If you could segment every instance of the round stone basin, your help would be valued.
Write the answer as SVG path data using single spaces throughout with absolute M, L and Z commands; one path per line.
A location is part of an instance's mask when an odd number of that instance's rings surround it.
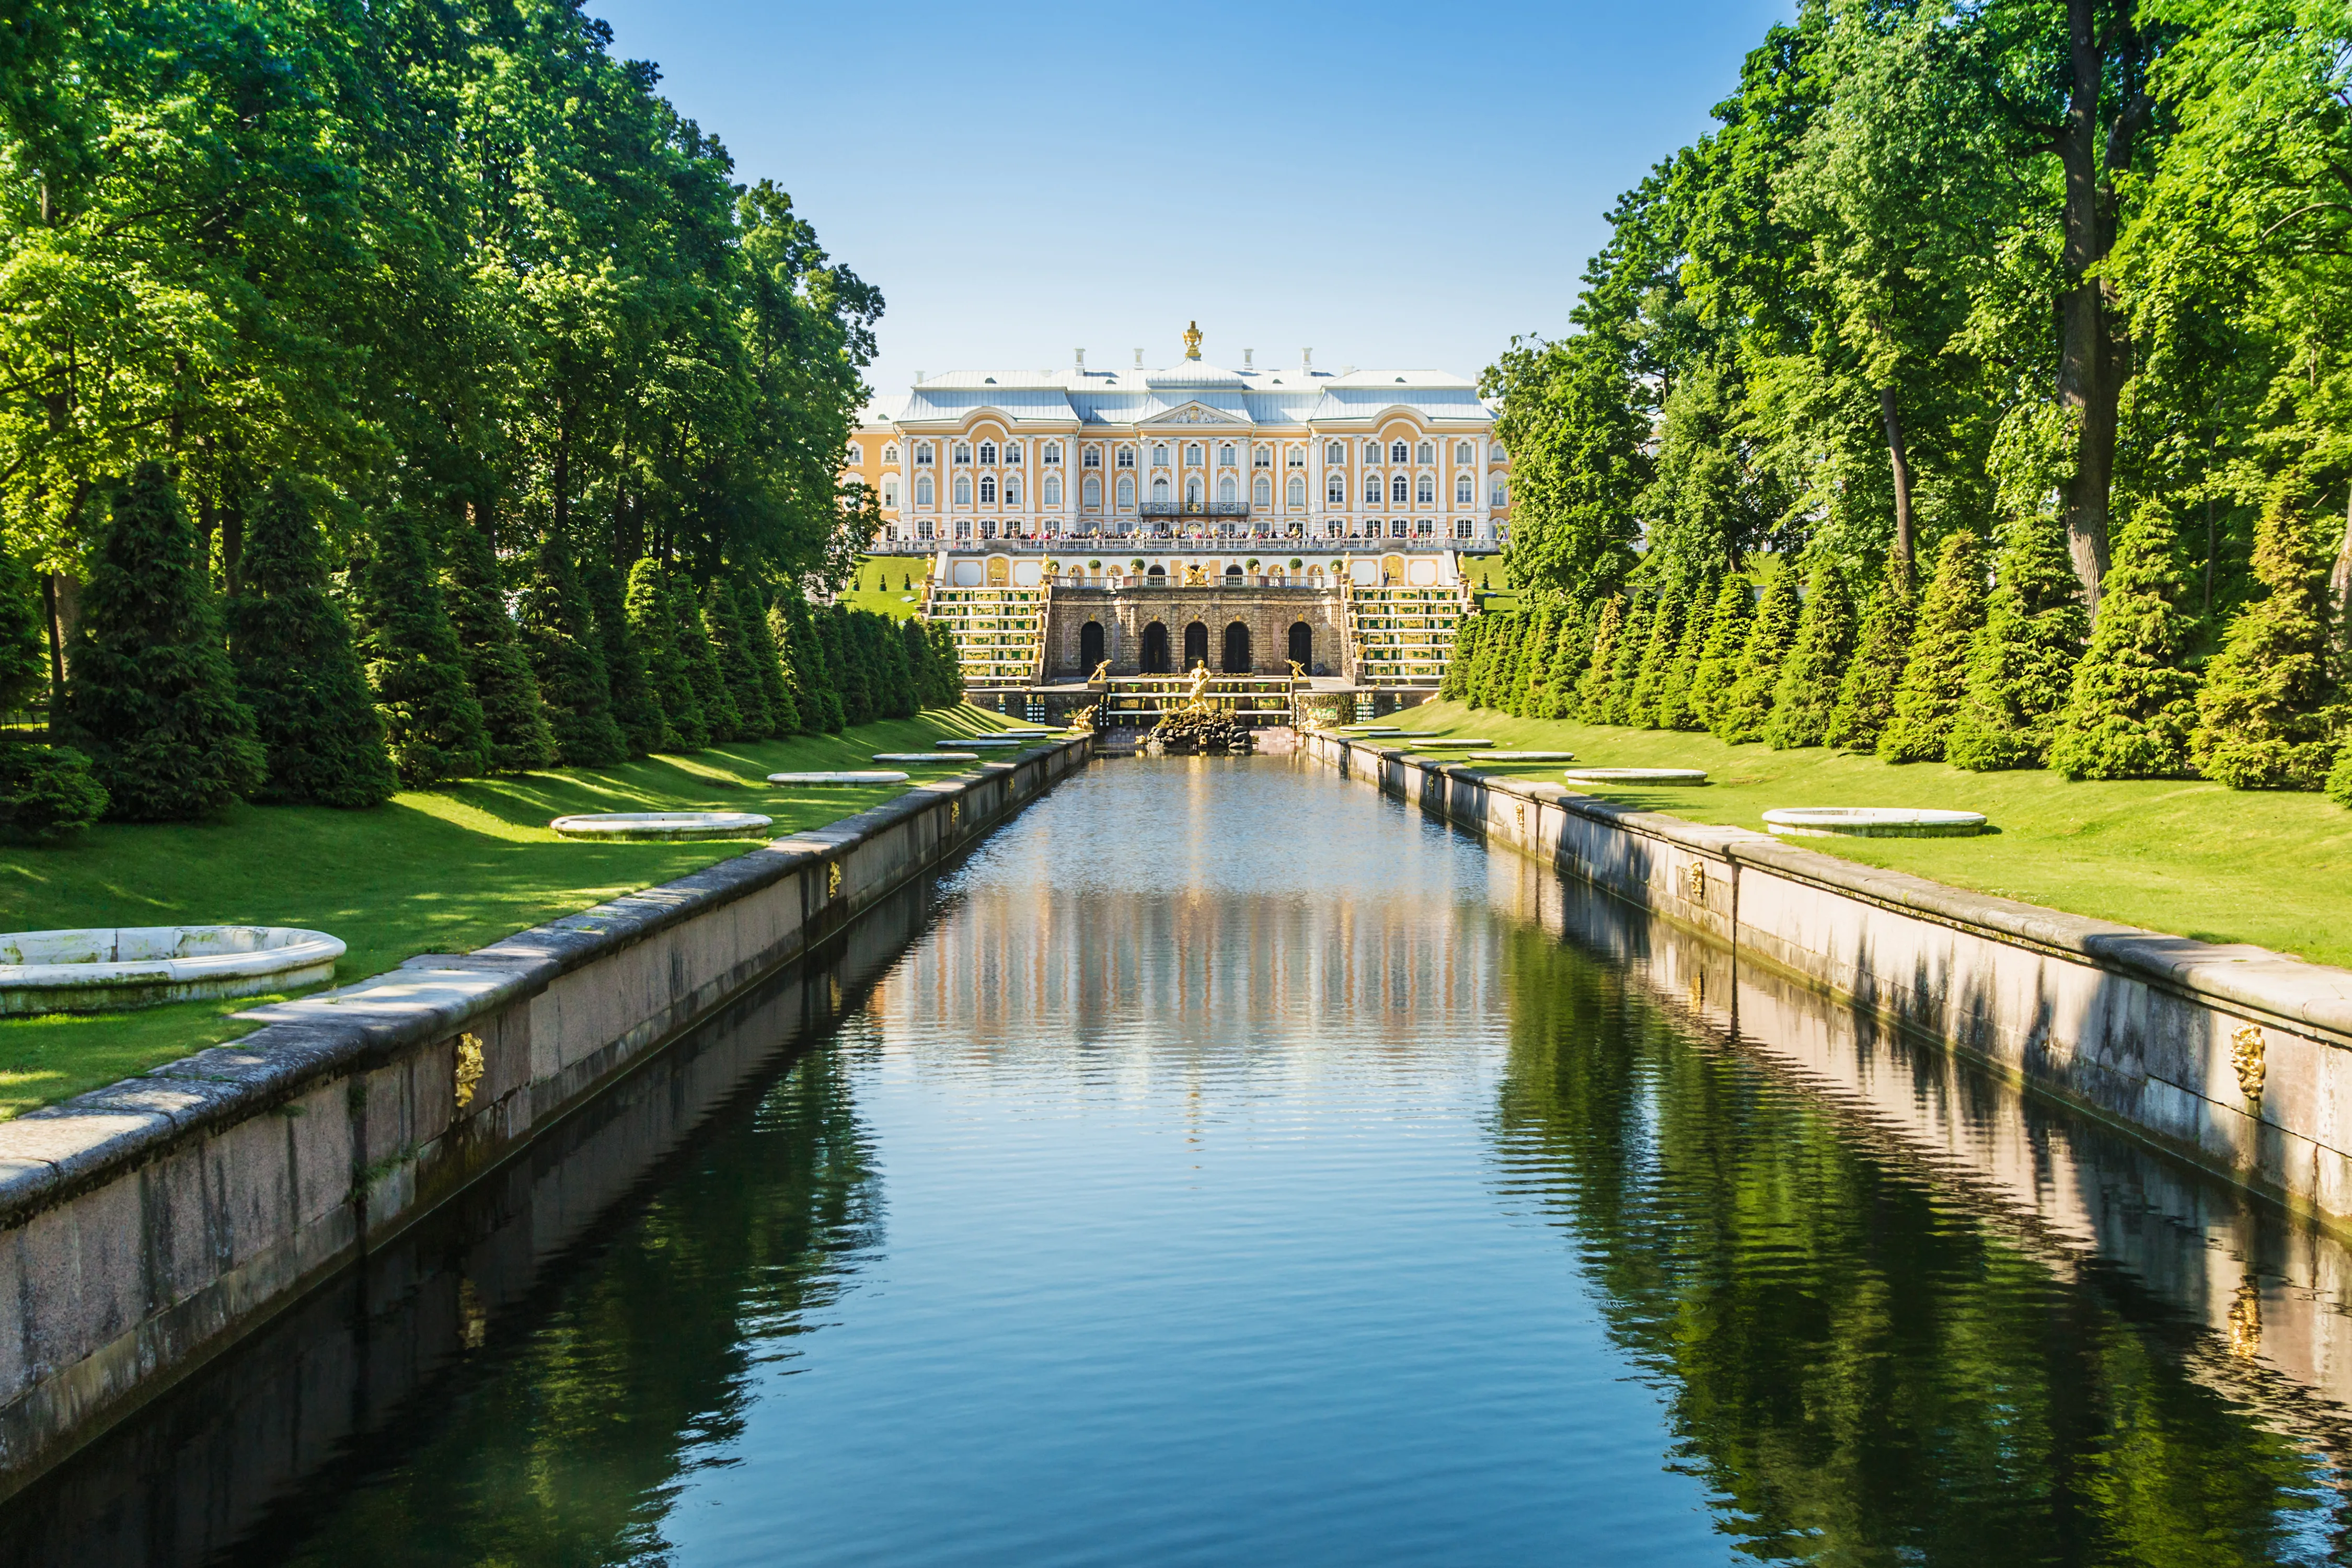
M 911 752 L 875 753 L 871 759 L 877 763 L 939 763 L 979 761 L 980 757 L 977 752 L 964 750 Z
M 1780 836 L 1928 837 L 1961 837 L 1978 835 L 1988 824 L 1984 815 L 1967 811 L 1917 808 L 1777 808 L 1762 813 L 1768 830 Z
M 549 826 L 561 838 L 607 841 L 678 841 L 743 837 L 771 828 L 773 819 L 759 814 L 725 812 L 658 812 L 577 815 L 554 818 Z
M 291 990 L 329 981 L 346 944 L 330 934 L 302 929 L 242 925 L 96 928 L 0 933 L 0 1016 L 109 1011 L 203 998 L 241 996 Z
M 904 772 L 886 770 L 845 770 L 772 773 L 767 776 L 768 784 L 782 785 L 876 785 L 906 783 L 910 776 Z
M 1566 770 L 1562 775 L 1571 783 L 1621 785 L 1658 785 L 1677 786 L 1704 784 L 1708 777 L 1704 771 L 1692 769 L 1626 767 L 1592 767 Z
M 1494 742 L 1489 739 L 1457 739 L 1443 738 L 1419 741 L 1413 750 L 1433 751 L 1446 749 L 1481 749 L 1493 748 Z

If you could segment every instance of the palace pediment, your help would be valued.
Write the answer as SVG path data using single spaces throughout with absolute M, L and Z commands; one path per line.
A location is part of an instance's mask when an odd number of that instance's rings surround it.
M 1242 426 L 1247 423 L 1244 418 L 1198 402 L 1189 402 L 1175 408 L 1139 422 L 1145 426 Z

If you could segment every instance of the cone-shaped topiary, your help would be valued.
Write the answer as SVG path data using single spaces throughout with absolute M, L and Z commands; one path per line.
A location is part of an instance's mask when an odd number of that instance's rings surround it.
M 1915 633 L 1895 694 L 1892 714 L 1877 742 L 1877 755 L 1890 763 L 1940 761 L 1965 690 L 1970 651 L 1985 616 L 1985 574 L 1981 546 L 1975 534 L 1964 531 L 1948 536 L 1938 553 L 1937 569 L 1921 603 Z
M 1833 568 L 1824 564 L 1814 571 L 1791 650 L 1782 668 L 1763 738 L 1773 750 L 1822 745 L 1853 653 L 1855 631 L 1851 599 L 1842 577 Z
M 1769 567 L 1762 597 L 1741 647 L 1737 677 L 1717 705 L 1712 729 L 1717 737 L 1731 744 L 1760 740 L 1769 721 L 1782 668 L 1794 643 L 1802 609 L 1795 569 L 1783 560 Z
M 1449 652 L 1438 695 L 1441 700 L 1461 700 L 1465 697 L 1467 667 L 1475 657 L 1486 621 L 1484 615 L 1475 613 L 1462 618 L 1458 624 L 1456 636 Z
M 226 606 L 226 630 L 240 699 L 253 714 L 268 770 L 256 799 L 360 808 L 381 805 L 399 785 L 346 615 L 331 596 L 318 528 L 301 491 L 280 477 L 267 487 L 243 542 L 241 591 Z
M 2341 805 L 2352 807 L 2352 731 L 2348 732 L 2336 752 L 2333 765 L 2325 783 L 2326 791 L 2329 798 Z
M 1596 626 L 1588 661 L 1577 689 L 1577 717 L 1585 723 L 1598 724 L 1609 722 L 1613 702 L 1612 688 L 1618 641 L 1622 631 L 1627 607 L 1622 595 L 1608 601 Z
M 396 506 L 376 518 L 371 553 L 361 574 L 361 645 L 371 686 L 383 715 L 391 753 L 403 784 L 415 789 L 481 774 L 489 767 L 489 747 L 481 708 L 466 673 L 466 660 L 441 595 L 436 563 L 412 513 Z
M 236 698 L 234 673 L 224 647 L 217 606 L 196 553 L 194 535 L 173 484 L 160 465 L 147 461 L 116 496 L 83 596 L 65 706 L 65 739 L 89 757 L 93 779 L 110 795 L 111 815 L 131 820 L 177 820 L 216 812 L 259 787 L 267 772 L 252 714 Z
M 1579 685 L 1591 658 L 1591 644 L 1598 611 L 1589 603 L 1566 611 L 1550 657 L 1547 675 L 1545 705 L 1537 717 L 1557 721 L 1573 718 L 1579 709 Z
M 1654 716 L 1658 729 L 1675 731 L 1703 730 L 1705 724 L 1691 704 L 1692 690 L 1707 640 L 1718 588 L 1713 583 L 1702 583 L 1691 597 L 1673 657 L 1654 699 Z
M 626 761 L 628 750 L 614 716 L 609 680 L 595 632 L 592 609 L 565 541 L 551 532 L 541 541 L 519 603 L 521 638 L 539 684 L 562 763 L 570 766 L 603 767 Z
M 1519 667 L 1515 674 L 1513 696 L 1509 710 L 1515 717 L 1530 717 L 1538 712 L 1543 702 L 1549 674 L 1547 661 L 1556 644 L 1559 607 L 1548 603 L 1538 606 L 1530 618 Z
M 835 688 L 842 699 L 845 725 L 856 726 L 871 722 L 877 716 L 868 674 L 849 633 L 846 607 L 837 603 L 813 614 Z
M 645 654 L 628 623 L 623 581 L 601 553 L 592 552 L 582 572 L 600 652 L 607 673 L 613 715 L 628 755 L 638 758 L 669 748 L 671 732 L 650 679 Z
M 451 622 L 463 652 L 466 670 L 480 709 L 488 742 L 488 772 L 516 773 L 552 766 L 557 760 L 555 740 L 540 697 L 538 684 L 508 608 L 503 579 L 488 538 L 478 529 L 460 525 L 451 528 L 446 542 L 445 591 Z
M 2049 748 L 2049 765 L 2072 780 L 2180 776 L 2189 771 L 2189 738 L 2195 727 L 2197 681 L 2186 668 L 2186 655 L 2196 628 L 2196 619 L 2176 607 L 2189 593 L 2170 520 L 2154 506 L 2143 506 L 2124 526 L 2102 587 L 2099 614 Z
M 735 583 L 739 621 L 744 630 L 747 647 L 759 671 L 771 721 L 771 733 L 781 738 L 799 732 L 802 726 L 797 704 L 789 687 L 779 648 L 772 636 L 767 610 L 756 584 L 747 574 Z
M 1836 706 L 1830 717 L 1824 737 L 1827 744 L 1856 751 L 1874 751 L 1891 719 L 1914 631 L 1915 600 L 1911 573 L 1898 552 L 1890 551 L 1884 574 L 1864 612 L 1856 651 L 1840 688 Z
M 931 642 L 940 676 L 944 699 L 940 706 L 954 707 L 961 704 L 965 695 L 964 679 L 960 654 L 950 631 L 943 622 L 932 622 L 926 625 L 926 636 Z
M 739 605 L 730 578 L 722 574 L 706 587 L 702 600 L 703 624 L 740 723 L 739 737 L 746 740 L 766 739 L 775 734 L 775 726 L 747 627 L 741 624 Z
M 919 708 L 933 709 L 944 706 L 935 656 L 919 618 L 911 617 L 899 623 L 898 630 L 913 679 Z
M 1663 727 L 1660 717 L 1663 695 L 1670 679 L 1683 621 L 1683 604 L 1678 596 L 1661 595 L 1651 620 L 1647 638 L 1635 672 L 1625 707 L 1625 722 L 1639 728 L 1654 729 Z
M 680 577 L 672 577 L 667 587 L 679 661 L 693 688 L 696 701 L 704 718 L 709 742 L 719 742 L 747 739 L 741 716 L 736 709 L 716 652 L 708 635 L 696 592 Z
M 817 616 L 802 593 L 793 592 L 785 601 L 791 627 L 790 642 L 794 666 L 802 683 L 800 693 L 804 713 L 814 713 L 817 728 L 827 733 L 838 732 L 846 726 L 845 711 L 826 654 L 825 640 L 817 626 Z M 934 622 L 929 628 L 937 645 L 944 644 L 948 658 L 954 662 L 957 700 L 962 696 L 961 658 L 946 624 Z
M 1470 672 L 1467 686 L 1467 700 L 1473 709 L 1486 709 L 1494 706 L 1493 698 L 1496 669 L 1507 658 L 1508 645 L 1518 612 L 1508 610 L 1500 612 L 1489 612 L 1487 623 L 1480 642 L 1476 662 Z
M 711 738 L 693 680 L 681 654 L 668 583 L 657 561 L 644 556 L 631 565 L 625 587 L 624 607 L 633 637 L 646 660 L 647 685 L 665 719 L 667 732 L 660 751 L 695 752 L 707 747 Z
M 880 706 L 885 718 L 902 719 L 914 717 L 920 706 L 916 694 L 912 669 L 907 664 L 903 645 L 889 616 L 872 612 L 859 612 L 859 618 L 866 623 L 874 664 L 879 672 L 883 695 Z
M 1752 621 L 1754 598 L 1751 582 L 1745 574 L 1735 573 L 1726 578 L 1717 592 L 1709 614 L 1706 638 L 1688 688 L 1686 701 L 1690 728 L 1711 729 L 1717 713 L 1738 679 L 1741 656 Z
M 791 696 L 800 732 L 813 734 L 824 732 L 824 715 L 822 697 L 801 666 L 803 653 L 787 601 L 797 599 L 797 592 L 788 588 L 781 594 L 766 613 L 770 637 L 778 652 L 782 671 Z M 920 620 L 908 621 L 909 626 L 923 627 Z
M 2053 523 L 2029 514 L 2003 524 L 1995 589 L 1988 597 L 1986 621 L 1972 643 L 1966 691 L 1946 745 L 1946 759 L 1956 766 L 1978 772 L 2041 766 L 2089 627 L 2064 540 Z
M 2192 737 L 2192 758 L 2206 776 L 2234 788 L 2315 789 L 2324 784 L 2334 752 L 2329 708 L 2333 698 L 2326 611 L 2327 563 L 2299 511 L 2300 495 L 2284 488 L 2273 496 L 2258 524 L 2252 563 L 2255 576 L 2270 591 L 2232 617 L 2221 649 L 2209 660 L 2197 700 L 2199 721 Z
M 1605 722 L 1612 724 L 1629 724 L 1633 690 L 1655 616 L 1654 601 L 1637 597 L 1629 601 L 1626 616 L 1613 644 Z

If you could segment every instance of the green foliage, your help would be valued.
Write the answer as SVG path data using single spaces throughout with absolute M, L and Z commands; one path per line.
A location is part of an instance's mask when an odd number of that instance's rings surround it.
M 1963 531 L 1948 537 L 1938 554 L 1937 569 L 1921 604 L 1916 630 L 1895 693 L 1892 714 L 1877 742 L 1877 755 L 1889 763 L 1942 762 L 1950 731 L 1963 700 L 1973 645 L 1985 619 L 1985 570 L 1980 543 L 1974 534 Z
M 1727 576 L 1717 590 L 1708 618 L 1706 639 L 1690 681 L 1685 700 L 1688 718 L 1683 728 L 1713 728 L 1717 715 L 1738 679 L 1742 655 L 1753 619 L 1754 595 L 1749 579 L 1736 572 Z
M 847 608 L 836 603 L 814 616 L 835 689 L 840 693 L 846 722 L 856 725 L 873 721 L 879 715 L 876 679 Z
M 898 628 L 904 657 L 910 670 L 919 706 L 927 709 L 942 708 L 950 702 L 933 647 L 919 619 L 909 619 L 901 623 Z
M 361 647 L 371 687 L 386 725 L 387 741 L 401 783 L 409 788 L 425 788 L 488 772 L 492 753 L 482 709 L 467 676 L 467 662 L 440 591 L 436 565 L 413 515 L 397 507 L 376 519 L 371 554 L 360 573 Z
M 711 643 L 695 591 L 681 578 L 672 577 L 667 582 L 667 595 L 680 665 L 692 688 L 695 705 L 703 716 L 710 742 L 744 739 L 744 722 L 734 703 L 716 652 Z
M 1564 610 L 1548 668 L 1544 706 L 1538 718 L 1562 719 L 1570 716 L 1578 705 L 1578 689 L 1580 678 L 1590 662 L 1596 616 L 1590 603 L 1581 609 Z
M 882 717 L 894 719 L 911 718 L 919 709 L 913 671 L 907 662 L 904 646 L 888 616 L 868 611 L 854 611 L 853 617 L 859 624 L 869 651 L 869 666 L 876 671 L 879 688 L 878 702 Z
M 1665 730 L 1698 730 L 1706 727 L 1693 704 L 1693 689 L 1711 629 L 1715 605 L 1720 592 L 1718 585 L 1702 579 L 1696 586 L 1683 619 L 1679 640 L 1661 678 L 1651 710 L 1655 728 Z
M 2049 765 L 2071 780 L 2172 777 L 2189 772 L 2189 739 L 2195 724 L 2197 680 L 2185 666 L 2198 623 L 2177 606 L 2189 597 L 2175 531 L 2165 512 L 2152 506 L 2141 509 L 2123 530 L 2102 588 L 2099 614 L 2050 746 Z
M 1548 658 L 1555 647 L 1560 610 L 1558 605 L 1549 603 L 1539 605 L 1529 618 L 1525 633 L 1521 656 L 1514 673 L 1513 690 L 1507 709 L 1516 716 L 1529 717 L 1540 711 L 1546 699 L 1548 685 Z
M 219 612 L 196 556 L 194 534 L 172 482 L 158 463 L 142 463 L 116 497 L 83 599 L 69 668 L 63 737 L 89 756 L 92 776 L 108 795 L 112 815 L 132 820 L 172 820 L 215 813 L 261 786 L 267 760 L 254 731 L 253 716 L 236 698 L 235 676 L 224 647 Z
M 2331 708 L 2336 694 L 2329 666 L 2326 561 L 2300 509 L 2300 494 L 2282 485 L 2263 512 L 2253 558 L 2254 576 L 2269 591 L 2232 617 L 2223 647 L 2208 663 L 2197 699 L 2198 724 L 2191 742 L 2193 759 L 2204 775 L 2238 789 L 2316 789 L 2324 786 L 2335 751 Z
M 640 757 L 666 749 L 673 736 L 651 681 L 645 655 L 628 621 L 622 578 L 604 556 L 593 552 L 583 561 L 583 581 L 591 608 L 597 644 L 606 670 L 614 717 L 628 756 Z
M 50 672 L 44 611 L 30 563 L 26 558 L 0 545 L 0 711 L 21 710 L 43 701 L 48 693 Z
M 1632 564 L 1636 502 L 1650 476 L 1643 450 L 1649 433 L 1634 408 L 1633 374 L 1600 339 L 1585 335 L 1557 342 L 1517 342 L 1486 374 L 1481 391 L 1504 399 L 1496 433 L 1513 458 L 1507 479 L 1514 529 L 1505 559 L 1513 585 L 1550 587 L 1580 595 L 1619 582 Z
M 819 630 L 816 615 L 803 594 L 793 591 L 783 600 L 789 616 L 791 657 L 801 685 L 797 692 L 804 715 L 814 715 L 814 727 L 828 733 L 839 732 L 846 723 L 845 710 L 835 677 L 824 637 Z M 959 699 L 961 691 L 961 666 L 952 641 L 952 633 L 941 623 L 931 623 L 929 633 L 952 665 Z
M 68 747 L 39 745 L 22 741 L 0 739 L 0 834 L 42 843 L 68 836 L 95 824 L 106 815 L 110 796 L 92 776 L 89 758 Z
M 951 706 L 963 701 L 965 690 L 960 658 L 950 631 L 942 623 L 931 623 L 927 626 L 927 635 L 931 642 L 935 665 L 940 673 L 941 701 L 938 706 Z
M 1843 579 L 1833 567 L 1823 565 L 1814 570 L 1791 649 L 1781 669 L 1763 738 L 1772 749 L 1782 750 L 1823 744 L 1846 674 L 1853 661 L 1855 632 L 1851 599 Z
M 1828 721 L 1823 738 L 1828 744 L 1860 752 L 1874 751 L 1892 720 L 1914 633 L 1916 609 L 1912 572 L 1897 552 L 1889 552 L 1881 580 L 1865 607 L 1857 648 L 1840 687 L 1836 705 Z
M 1630 604 L 1626 617 L 1614 642 L 1607 706 L 1607 722 L 1617 724 L 1638 724 L 1633 711 L 1634 689 L 1658 613 L 1658 602 L 1653 597 L 1635 597 Z
M 226 606 L 226 635 L 239 698 L 254 717 L 256 735 L 265 751 L 267 772 L 256 799 L 365 808 L 387 800 L 399 785 L 347 618 L 330 595 L 319 530 L 301 491 L 282 477 L 270 482 L 244 542 L 241 590 Z
M 745 576 L 735 584 L 738 622 L 743 632 L 748 653 L 758 670 L 773 734 L 780 738 L 801 732 L 802 725 L 798 706 L 791 690 L 778 646 L 772 637 L 768 613 L 756 585 Z
M 505 586 L 490 541 L 478 529 L 460 523 L 451 528 L 446 540 L 444 585 L 449 618 L 464 657 L 465 673 L 480 707 L 488 750 L 487 772 L 517 773 L 553 766 L 557 760 L 556 745 L 531 668 L 508 606 Z
M 679 633 L 672 614 L 669 584 L 658 562 L 644 556 L 630 566 L 625 595 L 625 612 L 633 637 L 646 658 L 649 691 L 666 718 L 667 734 L 659 751 L 693 752 L 706 748 L 712 739 L 687 660 L 681 651 Z
M 1440 700 L 1459 700 L 1465 696 L 1469 670 L 1475 660 L 1487 619 L 1483 614 L 1473 613 L 1463 617 L 1458 624 L 1456 637 L 1451 647 L 1440 687 Z
M 1648 634 L 1627 701 L 1625 723 L 1643 728 L 1661 729 L 1662 700 L 1671 679 L 1684 620 L 1684 605 L 1679 598 L 1662 595 L 1650 620 Z
M 702 621 L 729 697 L 740 722 L 739 739 L 761 739 L 772 736 L 776 727 L 749 629 L 742 622 L 739 602 L 730 581 L 722 575 L 707 587 L 702 597 Z
M 1946 744 L 1946 758 L 1955 765 L 1976 773 L 2042 765 L 2089 627 L 2077 581 L 2060 531 L 2038 516 L 2027 515 L 2003 523 L 1994 590 L 1988 598 L 1985 623 L 1972 643 L 1963 699 Z
M 564 538 L 552 531 L 543 538 L 534 556 L 532 572 L 520 597 L 519 613 L 522 645 L 531 665 L 562 763 L 568 766 L 611 766 L 627 759 L 628 749 L 614 716 L 609 679 L 598 643 L 591 606 Z
M 1610 723 L 1615 706 L 1614 680 L 1619 640 L 1624 626 L 1626 605 L 1622 595 L 1609 599 L 1596 626 L 1588 661 L 1577 689 L 1577 715 L 1587 723 Z
M 1783 664 L 1794 644 L 1802 609 L 1795 569 L 1787 561 L 1776 561 L 1768 568 L 1763 595 L 1740 648 L 1737 675 L 1716 706 L 1711 729 L 1726 742 L 1738 743 L 1762 739 L 1769 721 Z

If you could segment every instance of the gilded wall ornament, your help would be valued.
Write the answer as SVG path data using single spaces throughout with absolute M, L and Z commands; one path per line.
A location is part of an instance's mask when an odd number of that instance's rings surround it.
M 453 1096 L 456 1109 L 462 1111 L 470 1107 L 486 1068 L 483 1043 L 477 1035 L 467 1031 L 457 1037 L 453 1065 Z
M 2231 1060 L 2243 1096 L 2258 1113 L 2266 1076 L 2265 1038 L 2260 1026 L 2249 1024 L 2237 1028 L 2231 1035 Z

